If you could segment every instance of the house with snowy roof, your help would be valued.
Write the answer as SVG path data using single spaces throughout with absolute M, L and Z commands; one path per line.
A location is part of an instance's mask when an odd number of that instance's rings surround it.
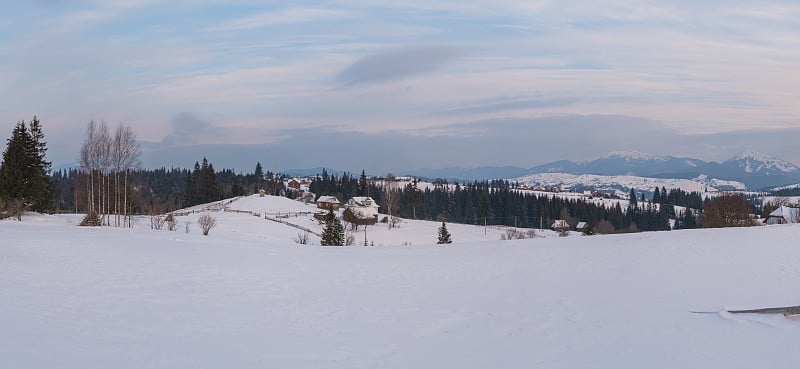
M 378 211 L 379 207 L 375 201 L 375 200 L 370 197 L 353 197 L 347 201 L 344 207 L 343 219 L 355 225 L 371 225 L 376 223 L 378 219 Z
M 785 206 L 781 206 L 768 215 L 765 222 L 767 225 L 780 224 L 789 224 L 800 223 L 800 208 Z
M 332 211 L 338 211 L 341 205 L 341 204 L 337 197 L 333 196 L 321 196 L 316 200 L 317 208 Z

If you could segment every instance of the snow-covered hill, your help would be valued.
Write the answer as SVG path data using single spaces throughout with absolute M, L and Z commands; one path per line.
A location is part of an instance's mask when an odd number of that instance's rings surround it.
M 645 176 L 645 177 L 670 173 L 682 174 L 695 172 L 698 167 L 704 166 L 707 162 L 696 159 L 675 157 L 671 156 L 649 154 L 633 151 L 615 151 L 589 161 L 576 162 L 563 160 L 538 166 L 530 169 L 531 173 L 566 173 L 579 175 L 584 174 L 590 174 L 610 176 L 622 175 Z
M 796 344 L 800 323 L 777 315 L 731 315 L 722 309 L 798 305 L 797 282 L 800 278 L 800 249 L 788 241 L 800 237 L 800 226 L 664 232 L 610 236 L 547 238 L 518 241 L 498 241 L 452 227 L 455 244 L 448 246 L 321 247 L 297 245 L 288 240 L 297 230 L 247 214 L 214 212 L 220 225 L 205 238 L 194 228 L 189 233 L 149 230 L 141 220 L 136 229 L 79 228 L 77 216 L 27 216 L 22 222 L 0 221 L 0 368 L 463 368 L 615 368 L 638 367 L 677 368 L 795 368 L 800 357 Z M 708 311 L 712 314 L 691 314 L 692 310 Z M 430 233 L 410 226 L 407 231 Z
M 747 173 L 752 173 L 756 174 L 769 175 L 793 173 L 797 173 L 800 169 L 795 165 L 789 162 L 766 155 L 758 152 L 747 151 L 738 154 L 725 162 L 732 165 L 736 165 Z
M 707 162 L 701 160 L 660 155 L 654 155 L 637 152 L 612 152 L 594 160 L 581 162 L 575 162 L 562 160 L 532 168 L 531 173 L 566 173 L 576 175 L 592 174 L 604 176 L 619 176 L 624 175 L 673 179 L 688 179 L 705 178 L 743 183 L 750 189 L 758 189 L 800 182 L 800 169 L 792 163 L 755 152 L 743 152 L 721 163 Z
M 513 179 L 510 181 L 535 186 L 556 187 L 561 186 L 579 190 L 584 188 L 607 192 L 615 192 L 621 195 L 627 195 L 631 187 L 639 192 L 651 192 L 657 187 L 664 187 L 668 189 L 678 188 L 690 192 L 699 192 L 736 189 L 740 190 L 745 189 L 746 185 L 733 181 L 723 181 L 702 176 L 691 180 L 687 179 L 653 178 L 633 176 L 607 176 L 586 174 L 580 175 L 561 173 L 537 173 Z

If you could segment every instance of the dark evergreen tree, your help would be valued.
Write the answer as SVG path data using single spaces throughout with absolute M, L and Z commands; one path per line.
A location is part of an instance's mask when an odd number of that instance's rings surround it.
M 445 221 L 443 219 L 441 227 L 439 227 L 438 232 L 438 239 L 437 244 L 451 244 L 452 242 L 451 235 L 448 230 L 447 230 Z
M 29 130 L 24 121 L 18 123 L 14 128 L 10 137 L 0 165 L 0 198 L 4 198 L 8 201 L 16 201 L 22 204 L 25 209 L 41 212 L 52 210 L 54 194 L 53 185 L 49 175 L 51 165 L 46 159 L 46 145 L 41 125 L 38 119 L 34 117 Z
M 362 172 L 359 179 L 358 186 L 358 196 L 369 196 L 370 191 L 369 190 L 369 186 L 366 175 L 365 176 L 365 172 L 362 168 Z
M 30 124 L 31 147 L 29 147 L 30 154 L 33 161 L 32 173 L 33 179 L 33 183 L 31 191 L 33 195 L 31 209 L 38 212 L 50 211 L 53 209 L 54 201 L 54 187 L 50 178 L 51 164 L 46 157 L 47 148 L 41 123 L 35 115 Z
M 322 234 L 321 241 L 321 246 L 340 246 L 344 245 L 344 229 L 340 221 L 331 210 L 325 218 L 325 227 Z
M 264 178 L 264 174 L 263 169 L 260 162 L 257 162 L 256 168 L 255 169 L 254 176 L 259 180 L 265 179 Z
M 218 201 L 224 198 L 224 194 L 221 186 L 218 180 L 212 164 L 209 164 L 207 159 L 203 158 L 202 165 L 196 162 L 192 174 L 187 178 L 186 193 L 183 206 L 187 207 L 211 202 Z
M 629 198 L 629 208 L 636 208 L 637 206 L 637 201 L 636 194 L 633 188 L 630 189 Z

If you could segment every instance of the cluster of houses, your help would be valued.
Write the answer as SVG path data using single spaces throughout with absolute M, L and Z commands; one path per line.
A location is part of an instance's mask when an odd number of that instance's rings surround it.
M 337 197 L 333 196 L 320 196 L 316 201 L 317 208 L 321 210 L 314 215 L 315 219 L 322 221 L 329 212 L 337 212 L 343 208 L 344 210 L 343 215 L 346 221 L 354 224 L 365 225 L 371 225 L 377 223 L 379 214 L 379 206 L 373 198 L 369 197 L 351 197 L 343 206 Z

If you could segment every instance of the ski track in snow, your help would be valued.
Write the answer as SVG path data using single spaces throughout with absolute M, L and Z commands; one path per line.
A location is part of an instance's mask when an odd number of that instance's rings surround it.
M 800 251 L 792 241 L 800 235 L 800 226 L 772 226 L 747 229 L 699 230 L 584 237 L 549 237 L 517 241 L 498 241 L 500 231 L 483 237 L 483 227 L 448 224 L 455 243 L 449 246 L 433 245 L 439 223 L 407 221 L 397 230 L 373 230 L 383 244 L 400 245 L 421 232 L 428 241 L 407 246 L 341 247 L 300 246 L 290 241 L 298 230 L 246 214 L 214 212 L 220 225 L 204 238 L 195 223 L 191 233 L 149 230 L 143 218 L 134 230 L 77 228 L 80 216 L 27 216 L 22 221 L 0 220 L 0 368 L 490 368 L 513 367 L 573 368 L 739 368 L 748 367 L 795 368 L 800 356 L 796 346 L 800 323 L 774 315 L 692 314 L 688 311 L 795 305 L 800 301 Z M 277 198 L 247 197 L 230 205 L 256 211 L 309 209 L 306 205 Z M 196 220 L 197 214 L 178 219 Z

